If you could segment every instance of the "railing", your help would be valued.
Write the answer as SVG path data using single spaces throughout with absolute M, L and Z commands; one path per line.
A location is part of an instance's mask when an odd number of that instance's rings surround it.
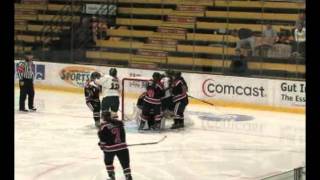
M 72 23 L 73 19 L 72 8 L 73 7 L 67 4 L 66 4 L 58 11 L 56 15 L 54 15 L 50 21 L 48 21 L 44 22 L 44 25 L 41 31 L 41 37 L 40 39 L 44 46 L 52 40 L 54 35 L 57 31 L 58 30 L 62 31 L 64 26 L 65 20 L 65 18 L 69 18 L 70 13 L 71 14 L 70 19 L 71 17 L 71 21 L 68 22 Z
M 117 2 L 117 0 L 107 0 L 104 2 L 100 4 L 102 4 L 97 10 L 95 14 L 92 14 L 92 16 L 103 16 L 105 13 L 108 20 L 110 17 L 110 4 L 116 4 Z M 77 37 L 84 35 L 83 34 L 87 35 L 91 33 L 91 31 L 90 27 L 85 27 L 80 23 L 74 26 L 75 31 L 74 32 L 74 36 Z M 83 39 L 80 38 L 75 45 L 74 48 L 79 49 L 81 49 L 88 46 L 88 43 L 92 40 L 92 36 L 90 35 Z M 81 18 L 85 17 L 84 16 L 82 13 Z M 84 5 L 82 9 L 84 10 L 85 6 Z

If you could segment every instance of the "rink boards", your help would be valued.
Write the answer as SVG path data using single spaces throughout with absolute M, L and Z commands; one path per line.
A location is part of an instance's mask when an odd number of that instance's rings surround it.
M 305 81 L 295 81 L 240 77 L 192 73 L 184 73 L 182 74 L 189 86 L 189 95 L 202 100 L 210 102 L 218 106 L 226 106 L 233 107 L 250 108 L 275 111 L 281 111 L 299 113 L 305 113 L 305 91 L 306 85 Z M 96 71 L 103 73 L 107 73 L 110 67 L 102 66 L 79 65 L 71 64 L 54 63 L 44 62 L 35 62 L 35 72 L 36 76 L 35 85 L 38 88 L 76 92 L 83 93 L 83 84 L 89 77 L 91 72 Z M 151 78 L 155 71 L 151 70 L 147 70 L 127 68 L 117 68 L 119 78 Z M 136 86 L 128 86 L 126 89 L 126 96 L 136 97 L 138 90 Z M 190 98 L 190 103 L 205 104 L 200 101 Z M 15 83 L 19 82 L 16 76 Z M 15 66 L 20 61 L 16 61 Z M 162 73 L 161 71 L 156 71 Z

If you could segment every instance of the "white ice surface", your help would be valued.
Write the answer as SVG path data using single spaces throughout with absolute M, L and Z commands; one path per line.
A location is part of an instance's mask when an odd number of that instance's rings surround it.
M 134 122 L 126 124 L 128 144 L 155 141 L 167 134 L 167 139 L 159 144 L 154 145 L 129 147 L 131 167 L 134 180 L 254 180 L 270 175 L 304 165 L 305 161 L 305 115 L 219 107 L 201 106 L 188 106 L 186 116 L 188 126 L 183 131 L 175 132 L 171 131 L 159 133 L 138 133 Z M 35 103 L 39 111 L 30 113 L 22 113 L 17 111 L 18 105 L 19 92 L 16 88 L 15 108 L 15 180 L 105 180 L 107 176 L 103 161 L 103 155 L 97 145 L 98 139 L 93 124 L 92 114 L 86 106 L 82 94 L 77 94 L 40 90 L 36 90 Z M 116 177 L 120 180 L 124 179 L 119 162 L 115 158 Z

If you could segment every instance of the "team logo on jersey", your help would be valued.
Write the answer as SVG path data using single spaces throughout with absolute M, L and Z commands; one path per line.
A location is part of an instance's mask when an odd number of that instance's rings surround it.
M 60 78 L 68 83 L 77 87 L 84 87 L 84 83 L 90 78 L 90 74 L 94 71 L 96 71 L 96 69 L 95 68 L 85 67 L 73 66 L 70 66 L 63 68 L 59 73 Z

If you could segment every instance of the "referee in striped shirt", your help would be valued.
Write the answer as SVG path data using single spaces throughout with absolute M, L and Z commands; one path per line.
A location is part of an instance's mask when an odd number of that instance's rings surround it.
M 36 108 L 34 108 L 34 93 L 35 95 L 33 83 L 34 76 L 34 72 L 33 55 L 31 54 L 26 54 L 25 59 L 25 60 L 19 63 L 17 70 L 17 75 L 19 79 L 20 94 L 19 105 L 19 110 L 24 112 L 28 112 L 29 111 L 25 109 L 25 101 L 28 94 L 28 107 L 30 111 L 36 111 Z

